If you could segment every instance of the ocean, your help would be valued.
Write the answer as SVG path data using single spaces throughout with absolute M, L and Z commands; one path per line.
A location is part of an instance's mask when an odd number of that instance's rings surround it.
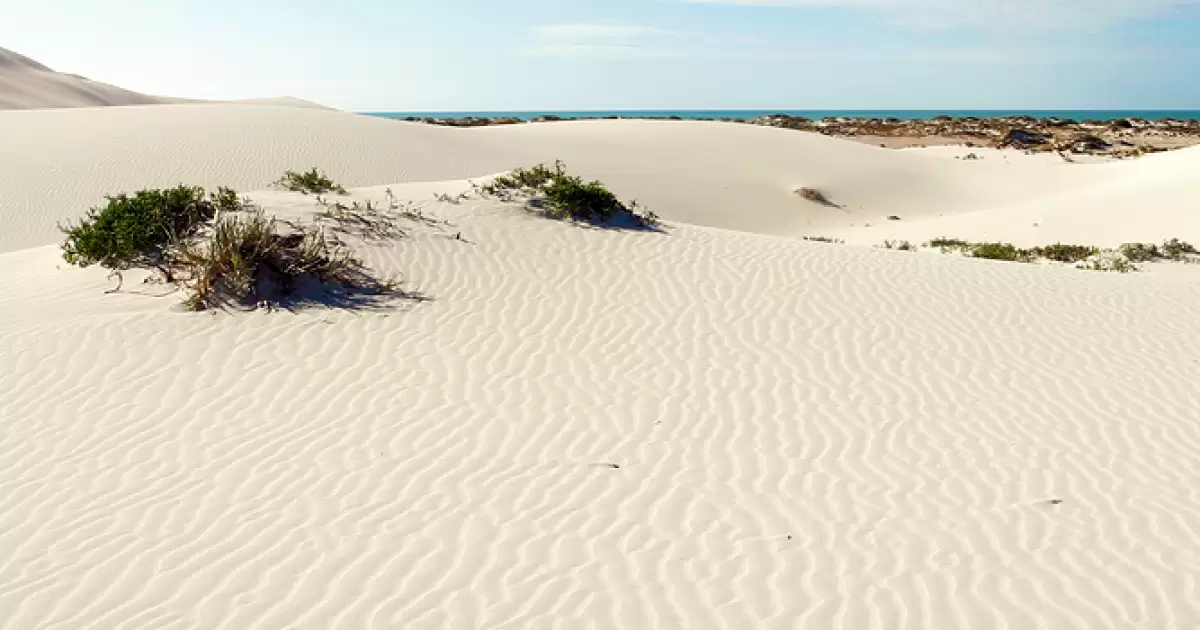
M 785 110 L 613 110 L 579 111 L 546 110 L 532 111 L 452 111 L 430 112 L 360 112 L 367 115 L 396 119 L 412 117 L 452 118 L 475 117 L 497 118 L 510 117 L 526 120 L 539 116 L 552 115 L 564 118 L 597 117 L 677 117 L 685 119 L 716 118 L 732 118 L 749 119 L 772 114 L 783 114 L 818 119 L 829 117 L 890 118 L 927 120 L 940 115 L 955 117 L 999 117 L 1025 115 L 1040 118 L 1061 118 L 1077 120 L 1113 120 L 1126 118 L 1200 120 L 1200 110 Z

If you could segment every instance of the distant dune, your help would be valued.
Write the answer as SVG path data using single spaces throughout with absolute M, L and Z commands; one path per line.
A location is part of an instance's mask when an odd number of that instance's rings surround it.
M 57 72 L 24 56 L 0 47 L 0 109 L 78 108 L 83 107 L 157 104 L 172 102 L 179 100 L 143 94 L 95 81 L 76 75 Z
M 206 102 L 201 100 L 148 95 L 92 80 L 76 74 L 59 72 L 16 52 L 0 48 L 0 110 L 47 109 L 101 107 L 200 102 Z M 323 109 L 330 108 L 302 99 L 287 96 L 231 101 L 237 103 L 279 105 Z

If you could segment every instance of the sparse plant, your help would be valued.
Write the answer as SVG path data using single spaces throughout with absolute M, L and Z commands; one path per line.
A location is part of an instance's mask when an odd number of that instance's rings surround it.
M 381 292 L 386 288 L 366 272 L 364 263 L 339 242 L 329 238 L 319 229 L 293 224 L 288 232 L 280 231 L 278 222 L 260 212 L 243 215 L 223 215 L 217 219 L 207 237 L 198 243 L 189 243 L 181 248 L 180 255 L 189 276 L 182 282 L 190 294 L 184 304 L 196 311 L 231 304 L 246 306 L 292 295 L 305 280 Z
M 1034 258 L 1043 258 L 1065 263 L 1073 263 L 1081 261 L 1095 255 L 1099 252 L 1098 248 L 1089 246 L 1075 245 L 1058 244 L 1034 248 L 1030 250 Z
M 201 188 L 181 186 L 165 190 L 148 190 L 108 197 L 108 205 L 92 209 L 79 225 L 65 228 L 64 259 L 80 266 L 100 264 L 117 272 L 138 266 L 160 270 L 165 280 L 186 289 L 188 306 L 197 310 L 232 303 L 243 303 L 289 296 L 308 280 L 346 296 L 354 294 L 348 305 L 361 304 L 360 296 L 400 294 L 398 282 L 376 279 L 350 250 L 318 227 L 280 222 L 268 216 L 231 190 L 223 187 L 210 196 Z
M 889 215 L 889 216 L 885 218 L 889 221 L 900 221 L 901 219 L 899 216 L 895 215 Z
M 627 206 L 599 181 L 585 182 L 582 178 L 569 174 L 561 161 L 556 161 L 553 166 L 541 164 L 528 168 L 518 168 L 507 174 L 496 177 L 489 183 L 475 188 L 482 196 L 493 196 L 510 201 L 518 197 L 526 197 L 528 206 L 551 218 L 572 220 L 597 224 L 606 224 L 619 219 L 631 221 L 636 227 L 655 228 L 660 224 L 656 214 L 647 211 L 635 202 Z
M 831 244 L 844 244 L 845 240 L 828 237 L 818 236 L 804 236 L 803 240 L 811 242 L 817 242 Z
M 289 191 L 318 195 L 332 193 L 346 195 L 347 191 L 328 177 L 325 173 L 314 167 L 308 171 L 303 172 L 287 171 L 279 181 L 275 182 L 276 186 Z
M 1033 253 L 1029 250 L 1018 248 L 1010 243 L 994 242 L 974 243 L 969 250 L 969 256 L 976 258 L 1020 262 L 1031 262 L 1034 258 Z
M 471 196 L 471 192 L 469 191 L 459 192 L 457 195 L 451 195 L 447 193 L 435 193 L 434 195 L 435 201 L 457 205 Z
M 1119 250 L 1129 261 L 1136 262 L 1150 262 L 1163 256 L 1162 252 L 1156 244 L 1152 243 L 1145 243 L 1136 242 L 1122 244 Z
M 332 230 L 345 234 L 353 234 L 367 239 L 382 240 L 404 237 L 406 233 L 398 224 L 397 216 L 388 209 L 382 208 L 370 200 L 364 202 L 352 201 L 350 205 L 337 201 L 331 202 L 319 196 L 317 202 L 323 209 L 315 214 L 315 220 L 332 224 Z
M 918 249 L 916 245 L 906 240 L 885 240 L 882 245 L 883 248 L 902 251 L 917 251 Z
M 1164 257 L 1177 261 L 1186 259 L 1189 255 L 1193 255 L 1199 253 L 1195 246 L 1189 243 L 1176 238 L 1172 238 L 1164 241 L 1161 247 L 1161 251 Z
M 86 218 L 77 225 L 60 226 L 67 236 L 62 246 L 64 259 L 69 263 L 83 267 L 98 264 L 116 272 L 138 266 L 157 268 L 169 281 L 172 277 L 167 252 L 174 244 L 192 237 L 220 211 L 240 210 L 243 206 L 235 191 L 223 188 L 215 195 L 207 196 L 202 188 L 181 185 L 170 189 L 148 189 L 135 192 L 132 196 L 124 194 L 107 197 L 107 205 L 90 209 Z
M 1121 250 L 1103 250 L 1087 260 L 1080 262 L 1076 265 L 1077 269 L 1122 273 L 1127 273 L 1138 271 L 1138 267 Z
M 944 253 L 953 250 L 964 250 L 970 247 L 971 243 L 961 239 L 948 238 L 944 237 L 940 237 L 931 240 L 925 243 L 925 247 L 936 248 L 940 248 Z

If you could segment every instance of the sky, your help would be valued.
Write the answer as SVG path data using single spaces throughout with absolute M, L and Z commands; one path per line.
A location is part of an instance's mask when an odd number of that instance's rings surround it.
M 218 99 L 290 95 L 353 111 L 665 109 L 1200 109 L 1200 0 L 506 0 L 0 0 L 0 45 L 61 71 L 152 94 Z

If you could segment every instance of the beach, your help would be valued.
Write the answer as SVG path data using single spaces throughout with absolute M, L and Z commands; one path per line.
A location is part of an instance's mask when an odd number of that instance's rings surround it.
M 1195 497 L 1200 475 L 1200 264 L 1153 260 L 1131 273 L 1088 272 L 1068 263 L 983 260 L 922 246 L 938 236 L 1034 247 L 1067 242 L 1112 249 L 1130 241 L 1200 240 L 1200 147 L 1127 159 L 1068 162 L 1053 154 L 956 146 L 897 150 L 807 131 L 717 122 L 617 120 L 454 128 L 274 103 L 162 103 L 0 112 L 0 336 L 0 549 L 0 628 L 584 628 L 711 629 L 1193 628 L 1200 623 L 1200 508 Z M 128 271 L 119 292 L 107 269 L 67 265 L 59 228 L 116 193 L 177 185 L 232 186 L 271 216 L 302 223 L 322 209 L 315 197 L 271 187 L 285 171 L 317 167 L 348 190 L 329 199 L 407 207 L 402 238 L 345 240 L 370 267 L 424 297 L 369 307 L 254 308 L 185 312 L 180 291 L 146 271 Z M 477 186 L 506 171 L 555 161 L 662 216 L 659 229 L 622 229 L 544 218 L 521 202 L 477 194 Z M 884 240 L 912 240 L 920 252 L 882 248 Z M 806 199 L 803 189 L 819 190 L 828 204 Z

